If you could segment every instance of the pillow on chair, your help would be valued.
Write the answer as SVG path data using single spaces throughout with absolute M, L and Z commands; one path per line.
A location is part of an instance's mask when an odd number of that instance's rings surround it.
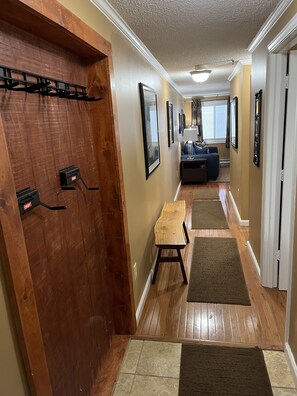
M 194 150 L 195 154 L 208 154 L 209 152 L 209 151 L 207 146 L 202 147 L 195 142 L 194 143 Z

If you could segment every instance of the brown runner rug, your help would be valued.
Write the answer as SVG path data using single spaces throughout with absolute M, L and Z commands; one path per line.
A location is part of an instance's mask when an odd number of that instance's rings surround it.
M 213 188 L 211 189 L 196 189 L 194 190 L 194 194 L 193 196 L 194 200 L 219 200 L 219 189 L 215 188 L 213 190 Z
M 236 240 L 235 238 L 203 237 L 196 237 L 194 243 L 190 277 L 187 302 L 198 302 L 226 304 L 251 305 L 248 293 L 242 268 Z
M 193 201 L 192 210 L 192 229 L 225 229 L 229 228 L 223 209 L 222 205 L 220 201 Z
M 207 345 L 183 344 L 182 348 L 179 387 L 179 396 L 200 395 L 221 395 L 232 396 L 236 395 L 263 396 L 272 396 L 273 394 L 262 351 L 257 348 L 238 348 Z

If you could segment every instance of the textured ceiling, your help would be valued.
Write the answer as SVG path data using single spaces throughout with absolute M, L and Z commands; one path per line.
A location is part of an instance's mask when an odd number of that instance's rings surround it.
M 235 66 L 210 67 L 213 71 L 207 83 L 199 84 L 193 82 L 189 73 L 195 65 L 212 64 L 229 59 L 246 61 L 250 58 L 247 48 L 258 31 L 279 2 L 278 0 L 131 0 L 109 0 L 110 3 L 170 75 L 185 96 L 229 91 L 229 83 L 227 79 Z

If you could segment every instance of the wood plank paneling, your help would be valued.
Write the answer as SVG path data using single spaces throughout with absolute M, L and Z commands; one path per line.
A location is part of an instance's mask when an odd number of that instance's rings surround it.
M 103 223 L 106 236 L 107 251 L 109 262 L 109 271 L 111 275 L 111 290 L 113 290 L 113 305 L 115 329 L 117 334 L 133 334 L 136 329 L 135 306 L 133 292 L 133 286 L 131 270 L 131 262 L 127 224 L 126 207 L 124 197 L 124 188 L 119 135 L 118 131 L 117 120 L 113 114 L 117 114 L 114 98 L 115 94 L 112 90 L 113 85 L 113 68 L 111 59 L 107 58 L 89 67 L 89 94 L 95 96 L 99 93 L 104 99 L 98 103 L 98 110 L 93 104 L 91 106 L 95 145 L 97 158 L 99 166 L 98 170 L 100 179 L 104 187 L 101 191 L 101 202 Z M 114 113 L 110 113 L 110 107 L 114 109 Z M 101 134 L 95 133 L 99 129 Z
M 177 269 L 177 264 L 161 264 L 156 284 L 151 286 L 136 335 L 141 338 L 166 339 L 170 341 L 179 340 L 196 340 L 209 342 L 254 345 L 258 345 L 264 348 L 283 349 L 284 343 L 286 293 L 273 289 L 264 288 L 260 285 L 258 277 L 246 247 L 246 243 L 248 239 L 248 227 L 240 227 L 237 222 L 235 213 L 229 198 L 228 189 L 228 184 L 219 183 L 219 194 L 230 228 L 226 230 L 191 230 L 191 213 L 194 185 L 182 186 L 178 198 L 186 200 L 187 211 L 186 216 L 186 223 L 191 243 L 183 251 L 183 259 L 189 276 L 190 270 L 194 237 L 198 236 L 225 237 L 233 237 L 237 240 L 245 277 L 252 305 L 248 306 L 198 303 L 187 303 L 188 286 L 183 285 L 181 276 Z M 218 187 L 217 183 L 209 183 L 198 188 L 210 189 Z
M 52 390 L 41 331 L 34 291 L 33 292 L 32 280 L 25 243 L 24 236 L 17 203 L 15 197 L 16 192 L 14 182 L 4 131 L 1 115 L 0 117 L 0 160 L 1 164 L 0 169 L 0 253 L 1 263 L 4 267 L 7 282 L 9 286 L 10 302 L 15 313 L 15 320 L 27 372 L 27 376 L 33 395 L 41 395 L 48 396 L 52 395 Z M 30 349 L 26 350 L 28 345 L 30 345 Z M 38 377 L 38 381 L 34 380 Z

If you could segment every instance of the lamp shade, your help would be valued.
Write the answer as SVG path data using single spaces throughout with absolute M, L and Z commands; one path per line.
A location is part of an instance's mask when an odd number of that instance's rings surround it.
M 200 83 L 204 82 L 209 78 L 211 71 L 212 70 L 197 70 L 190 72 L 190 73 L 194 81 Z
M 184 131 L 183 137 L 183 141 L 197 141 L 198 131 L 198 126 L 196 126 L 189 128 L 185 128 Z

